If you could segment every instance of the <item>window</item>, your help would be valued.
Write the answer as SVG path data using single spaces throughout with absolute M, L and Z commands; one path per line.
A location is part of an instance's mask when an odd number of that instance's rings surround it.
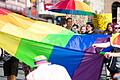
M 6 2 L 6 0 L 0 0 L 2 2 Z

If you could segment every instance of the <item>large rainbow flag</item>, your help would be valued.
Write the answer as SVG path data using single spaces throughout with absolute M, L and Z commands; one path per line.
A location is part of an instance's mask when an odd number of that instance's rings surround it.
M 93 42 L 94 43 L 97 43 L 106 42 L 108 37 L 107 35 L 94 34 L 88 35 L 83 35 L 75 34 L 72 32 L 66 29 L 56 25 L 44 22 L 38 21 L 33 20 L 23 16 L 16 14 L 4 9 L 0 8 L 0 47 L 4 49 L 8 52 L 13 56 L 14 56 L 28 65 L 32 67 L 34 67 L 34 57 L 42 54 L 46 56 L 50 62 L 54 64 L 58 64 L 63 66 L 66 68 L 72 79 L 73 80 L 99 80 L 101 73 L 102 70 L 103 58 L 105 58 L 97 53 L 102 49 L 92 47 Z

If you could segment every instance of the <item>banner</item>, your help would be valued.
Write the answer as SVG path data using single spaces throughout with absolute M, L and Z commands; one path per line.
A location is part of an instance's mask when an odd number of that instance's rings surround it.
M 94 22 L 93 20 L 95 27 L 96 27 L 100 30 L 105 30 L 107 26 L 108 23 L 112 22 L 112 14 L 110 13 L 108 14 L 96 14 L 94 17 Z

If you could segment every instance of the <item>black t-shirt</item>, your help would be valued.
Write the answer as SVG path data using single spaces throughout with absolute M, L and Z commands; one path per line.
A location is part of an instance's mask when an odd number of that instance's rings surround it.
M 120 72 L 120 57 L 110 57 L 110 59 L 107 66 L 109 71 L 112 73 L 116 73 Z M 113 47 L 112 51 L 111 52 L 117 53 L 120 54 L 117 52 L 120 52 L 120 48 L 116 47 Z

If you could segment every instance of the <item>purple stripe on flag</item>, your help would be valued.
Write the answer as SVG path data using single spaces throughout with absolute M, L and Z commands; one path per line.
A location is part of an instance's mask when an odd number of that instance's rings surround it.
M 103 49 L 91 47 L 85 50 L 85 55 L 81 63 L 78 67 L 74 73 L 73 78 L 72 76 L 72 80 L 99 80 L 101 73 L 103 64 L 104 56 L 100 55 L 99 56 L 99 52 Z M 96 43 L 105 42 L 109 39 L 105 38 L 101 38 L 103 39 L 98 39 L 97 38 Z

